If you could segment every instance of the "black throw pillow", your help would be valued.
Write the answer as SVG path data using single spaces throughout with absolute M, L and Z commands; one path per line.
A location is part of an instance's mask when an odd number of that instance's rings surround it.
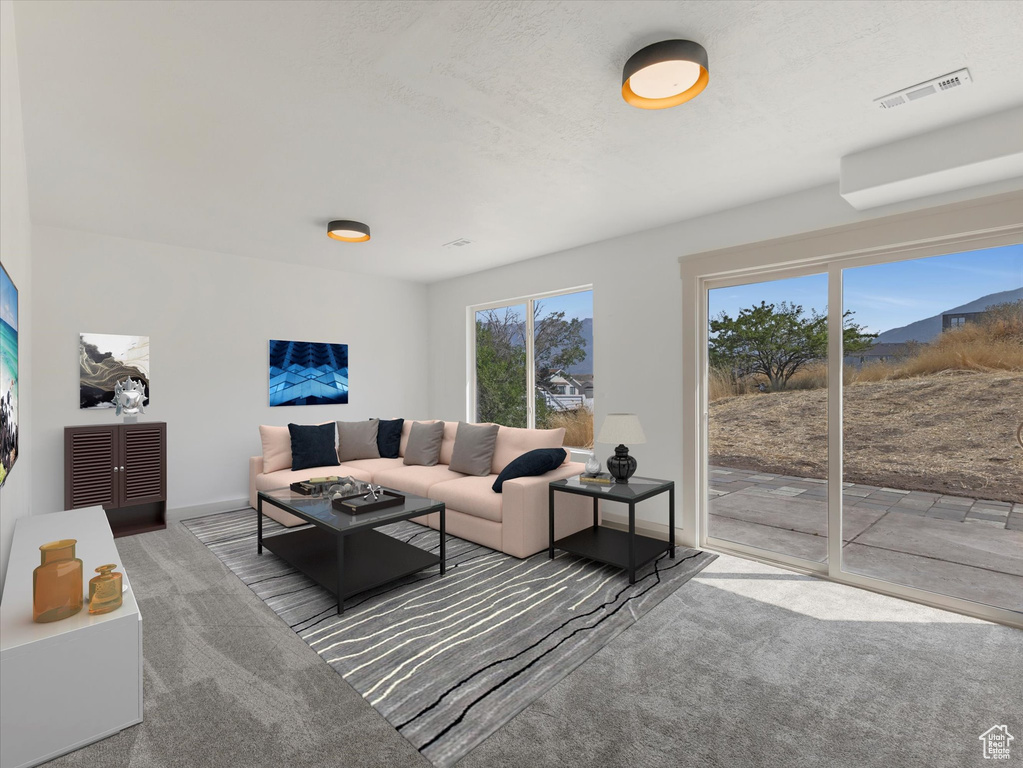
M 377 442 L 379 453 L 381 458 L 399 458 L 400 443 L 404 419 L 395 419 L 393 420 L 379 420 L 377 438 Z
M 549 448 L 545 449 L 536 449 L 521 455 L 508 464 L 493 483 L 493 490 L 498 493 L 502 493 L 504 481 L 516 478 L 541 475 L 562 465 L 567 457 L 566 451 L 561 448 Z
M 335 444 L 336 427 L 333 422 L 325 425 L 298 425 L 292 423 L 288 425 L 291 438 L 292 456 L 292 471 L 324 466 L 338 466 L 339 462 Z

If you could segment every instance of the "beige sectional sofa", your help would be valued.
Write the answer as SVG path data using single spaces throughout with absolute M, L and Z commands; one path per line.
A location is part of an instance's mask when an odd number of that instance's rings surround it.
M 583 464 L 566 461 L 563 465 L 541 476 L 517 478 L 505 481 L 502 494 L 493 491 L 492 486 L 498 474 L 515 458 L 532 449 L 562 447 L 565 429 L 535 430 L 500 427 L 489 476 L 470 476 L 449 470 L 458 422 L 445 422 L 439 462 L 436 466 L 405 465 L 402 458 L 379 458 L 348 461 L 338 466 L 318 467 L 295 471 L 291 470 L 290 434 L 287 427 L 261 427 L 265 455 L 250 457 L 250 504 L 256 508 L 258 491 L 286 487 L 294 482 L 319 476 L 344 475 L 444 502 L 446 506 L 446 528 L 448 533 L 521 558 L 528 557 L 546 548 L 549 543 L 548 488 L 549 481 L 582 474 Z M 566 536 L 592 524 L 592 505 L 587 497 L 557 493 L 555 538 Z M 287 526 L 302 524 L 301 519 L 266 504 L 263 512 Z M 412 422 L 406 419 L 403 426 L 399 456 L 404 457 Z M 416 520 L 435 529 L 439 527 L 439 515 L 435 513 Z

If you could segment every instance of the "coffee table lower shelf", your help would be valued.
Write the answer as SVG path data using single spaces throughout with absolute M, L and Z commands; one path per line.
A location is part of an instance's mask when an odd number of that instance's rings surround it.
M 554 542 L 554 548 L 561 550 L 599 562 L 629 570 L 629 533 L 602 526 L 587 528 Z M 637 571 L 671 548 L 668 542 L 637 534 L 633 536 L 635 543 L 635 567 Z
M 346 598 L 441 563 L 439 556 L 372 529 L 344 535 L 344 594 L 339 596 L 339 605 Z M 311 527 L 263 538 L 262 545 L 332 593 L 337 594 L 337 536 Z

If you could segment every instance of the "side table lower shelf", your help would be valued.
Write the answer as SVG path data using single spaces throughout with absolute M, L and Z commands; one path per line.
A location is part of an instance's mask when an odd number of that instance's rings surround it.
M 627 532 L 601 526 L 587 528 L 554 542 L 554 548 L 627 570 L 629 570 L 629 536 Z M 635 546 L 635 567 L 637 571 L 671 548 L 669 542 L 637 534 L 634 536 Z

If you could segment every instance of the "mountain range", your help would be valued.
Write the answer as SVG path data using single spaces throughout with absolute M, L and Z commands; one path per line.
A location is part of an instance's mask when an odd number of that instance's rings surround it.
M 896 328 L 888 330 L 878 335 L 874 343 L 901 343 L 911 341 L 930 342 L 942 333 L 942 314 L 979 312 L 997 304 L 1015 302 L 1023 300 L 1023 287 L 1010 290 L 989 294 L 968 303 L 946 310 L 942 313 Z

